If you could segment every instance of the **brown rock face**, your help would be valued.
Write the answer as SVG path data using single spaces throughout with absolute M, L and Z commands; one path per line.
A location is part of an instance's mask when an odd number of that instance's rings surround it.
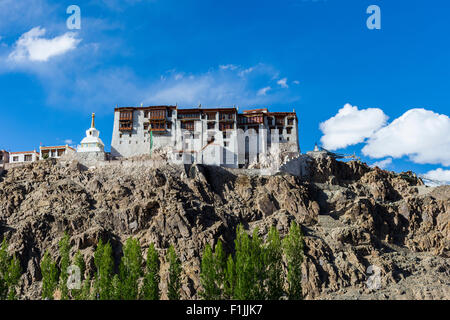
M 375 298 L 421 299 L 425 298 L 448 299 L 450 282 L 450 220 L 449 210 L 450 187 L 428 188 L 411 173 L 397 174 L 370 168 L 359 162 L 342 163 L 326 157 L 311 161 L 310 176 L 304 179 L 286 174 L 263 176 L 215 167 L 193 166 L 187 168 L 160 164 L 127 166 L 115 163 L 87 170 L 75 162 L 65 163 L 48 160 L 9 170 L 0 177 L 0 239 L 4 236 L 10 241 L 10 251 L 17 254 L 26 273 L 23 277 L 21 290 L 22 298 L 39 298 L 41 277 L 39 264 L 45 250 L 57 257 L 57 243 L 65 231 L 70 232 L 73 252 L 79 249 L 86 256 L 89 273 L 93 271 L 93 253 L 99 238 L 112 243 L 116 260 L 120 257 L 122 243 L 130 236 L 138 238 L 144 250 L 153 242 L 163 257 L 170 244 L 174 245 L 183 264 L 183 299 L 197 298 L 201 254 L 206 243 L 214 244 L 221 238 L 226 251 L 232 252 L 236 226 L 241 223 L 251 231 L 258 226 L 261 235 L 265 236 L 273 224 L 283 236 L 287 232 L 291 221 L 295 220 L 301 224 L 305 237 L 305 259 L 303 267 L 305 297 L 310 299 Z M 373 274 L 374 267 L 380 279 L 380 287 L 368 286 L 368 281 Z

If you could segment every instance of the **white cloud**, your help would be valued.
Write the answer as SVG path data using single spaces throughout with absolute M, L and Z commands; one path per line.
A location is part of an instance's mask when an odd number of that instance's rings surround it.
M 293 82 L 294 84 L 299 85 L 300 83 L 298 80 L 294 80 Z
M 433 164 L 441 164 L 445 166 L 450 166 L 450 119 L 448 116 L 423 109 L 411 109 L 388 125 L 382 128 L 372 135 L 365 146 L 362 150 L 363 154 L 375 158 L 380 158 L 389 156 L 395 158 L 399 158 L 403 156 L 408 156 L 412 161 L 422 164 L 428 163 Z
M 63 141 L 65 142 L 64 143 L 69 145 L 73 144 L 73 140 L 71 139 L 67 139 Z
M 234 70 L 238 68 L 236 65 L 230 64 L 226 64 L 228 65 L 222 65 L 218 66 L 221 68 L 219 69 L 226 70 Z
M 271 90 L 271 87 L 269 86 L 262 88 L 258 90 L 257 95 L 259 96 L 266 95 L 269 90 Z
M 51 39 L 43 38 L 46 32 L 45 28 L 35 27 L 21 36 L 15 44 L 14 50 L 9 54 L 8 58 L 16 62 L 20 62 L 28 60 L 31 61 L 39 61 L 43 62 L 48 61 L 51 57 L 63 54 L 75 48 L 81 40 L 76 38 L 76 34 L 71 32 L 67 32 L 64 34 Z
M 384 169 L 389 166 L 392 162 L 392 158 L 389 158 L 379 161 L 376 162 L 371 165 L 371 167 L 379 167 L 380 169 Z
M 196 106 L 200 104 L 205 107 L 230 106 L 237 105 L 243 107 L 254 105 L 265 105 L 277 101 L 292 101 L 293 97 L 289 96 L 289 91 L 275 91 L 269 95 L 265 94 L 273 88 L 267 87 L 259 89 L 255 86 L 255 82 L 269 82 L 268 78 L 273 74 L 273 69 L 263 65 L 259 65 L 254 68 L 254 73 L 251 78 L 239 76 L 241 72 L 249 69 L 243 69 L 239 68 L 231 72 L 222 72 L 223 68 L 219 67 L 212 69 L 205 73 L 187 74 L 181 79 L 178 80 L 174 71 L 162 80 L 156 81 L 143 88 L 139 89 L 140 93 L 145 92 L 145 97 L 139 101 L 143 100 L 145 104 L 174 104 L 178 103 L 179 106 Z
M 435 170 L 432 170 L 424 174 L 423 177 L 427 179 L 434 180 L 430 183 L 426 183 L 429 184 L 437 185 L 442 184 L 450 184 L 450 170 L 445 170 L 441 168 L 439 168 Z
M 277 81 L 278 86 L 279 85 L 283 88 L 288 88 L 287 82 L 287 78 L 283 78 Z
M 359 110 L 358 107 L 347 104 L 342 108 L 341 108 L 335 116 L 319 124 L 320 129 L 324 134 L 321 139 L 324 148 L 334 150 L 363 142 L 373 134 L 377 130 L 385 124 L 388 118 L 381 109 L 375 108 L 371 108 Z
M 241 71 L 240 71 L 238 75 L 241 77 L 243 77 L 252 72 L 255 70 L 255 67 L 250 67 L 246 69 L 245 69 Z

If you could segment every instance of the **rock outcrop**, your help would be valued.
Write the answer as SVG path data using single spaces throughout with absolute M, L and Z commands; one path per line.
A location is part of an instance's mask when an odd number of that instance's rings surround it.
M 214 244 L 221 238 L 225 251 L 232 252 L 236 226 L 241 222 L 250 231 L 257 227 L 263 237 L 273 224 L 283 236 L 287 232 L 291 221 L 295 220 L 301 224 L 305 238 L 305 260 L 303 266 L 305 298 L 310 299 L 393 299 L 450 299 L 450 186 L 428 188 L 412 173 L 397 174 L 370 167 L 360 162 L 339 162 L 326 156 L 311 160 L 308 176 L 302 178 L 286 174 L 262 176 L 243 171 L 196 165 L 184 167 L 152 162 L 151 166 L 140 160 L 136 165 L 124 165 L 117 161 L 100 167 L 88 169 L 75 161 L 57 162 L 53 160 L 41 161 L 9 170 L 0 177 L 0 238 L 6 237 L 10 244 L 9 250 L 20 258 L 22 269 L 26 270 L 21 282 L 21 296 L 25 299 L 36 299 L 40 297 L 40 260 L 46 249 L 56 258 L 58 242 L 65 231 L 70 233 L 73 250 L 81 250 L 87 261 L 87 273 L 93 270 L 93 253 L 99 238 L 112 243 L 116 260 L 120 257 L 122 243 L 129 237 L 137 237 L 145 250 L 152 242 L 163 256 L 170 244 L 174 245 L 183 264 L 183 278 L 182 297 L 186 299 L 198 298 L 200 257 L 206 243 Z M 367 285 L 373 268 L 379 271 L 381 285 L 374 289 Z

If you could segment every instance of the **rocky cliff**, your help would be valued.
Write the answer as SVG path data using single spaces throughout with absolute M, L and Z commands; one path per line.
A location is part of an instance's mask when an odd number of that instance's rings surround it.
M 372 169 L 360 162 L 340 162 L 328 157 L 311 158 L 309 176 L 301 178 L 287 174 L 260 176 L 257 171 L 227 170 L 222 168 L 201 166 L 181 167 L 143 159 L 108 163 L 100 167 L 87 169 L 75 161 L 58 162 L 47 160 L 8 170 L 0 178 L 0 239 L 4 236 L 10 241 L 9 251 L 18 255 L 25 273 L 21 282 L 21 298 L 37 300 L 40 296 L 41 277 L 39 264 L 45 250 L 57 256 L 57 245 L 65 230 L 70 234 L 73 250 L 80 249 L 87 261 L 88 272 L 93 270 L 93 252 L 99 239 L 108 240 L 112 243 L 116 258 L 120 257 L 122 243 L 130 236 L 137 237 L 145 250 L 152 241 L 162 253 L 173 243 L 183 264 L 183 279 L 182 296 L 186 299 L 198 298 L 200 256 L 206 243 L 214 244 L 219 238 L 223 241 L 225 250 L 232 253 L 235 228 L 241 222 L 251 232 L 256 226 L 264 237 L 273 224 L 284 235 L 292 219 L 300 222 L 305 238 L 305 260 L 303 266 L 303 286 L 306 299 L 450 299 L 450 186 L 428 188 L 411 173 L 396 174 L 378 169 Z M 377 287 L 367 285 L 374 269 L 379 276 L 380 283 Z M 165 278 L 161 290 L 165 291 Z

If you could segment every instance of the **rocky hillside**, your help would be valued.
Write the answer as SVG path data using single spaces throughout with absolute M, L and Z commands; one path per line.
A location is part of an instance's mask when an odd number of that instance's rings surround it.
M 225 250 L 232 253 L 235 228 L 240 222 L 251 231 L 257 226 L 262 236 L 266 235 L 270 226 L 275 225 L 282 234 L 286 233 L 291 219 L 300 222 L 305 236 L 305 252 L 303 288 L 307 299 L 450 299 L 450 186 L 428 188 L 411 173 L 399 175 L 378 169 L 372 169 L 359 162 L 339 162 L 327 157 L 312 159 L 309 177 L 301 178 L 290 175 L 260 176 L 253 171 L 227 170 L 215 167 L 193 166 L 187 168 L 140 160 L 107 164 L 101 167 L 87 169 L 75 161 L 59 162 L 48 160 L 9 170 L 0 177 L 0 239 L 4 236 L 10 241 L 9 252 L 17 254 L 26 273 L 22 278 L 21 293 L 23 299 L 38 299 L 40 295 L 41 277 L 39 264 L 45 249 L 57 257 L 57 245 L 65 230 L 70 233 L 73 250 L 80 249 L 88 263 L 88 272 L 93 270 L 93 252 L 99 239 L 108 240 L 112 243 L 116 258 L 120 257 L 122 243 L 130 236 L 138 238 L 144 250 L 153 242 L 162 255 L 173 243 L 183 264 L 183 279 L 182 296 L 186 299 L 198 298 L 200 256 L 206 243 L 214 244 L 219 238 L 223 241 Z M 377 289 L 367 288 L 367 281 L 371 275 L 369 265 L 380 271 L 381 286 Z M 165 278 L 161 290 L 165 292 Z

